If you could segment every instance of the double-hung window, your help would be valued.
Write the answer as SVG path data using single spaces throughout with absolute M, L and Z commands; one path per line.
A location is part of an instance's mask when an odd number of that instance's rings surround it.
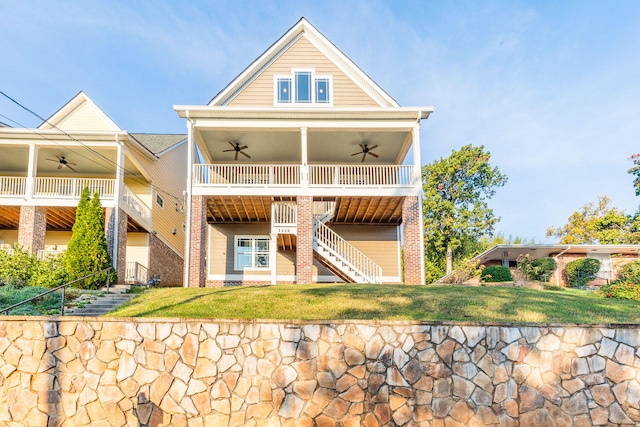
M 268 236 L 235 236 L 235 270 L 262 269 L 269 269 L 270 265 L 269 258 L 269 250 L 270 240 Z
M 330 76 L 316 76 L 313 70 L 301 69 L 300 70 L 294 69 L 290 75 L 281 75 L 275 77 L 276 105 L 330 105 L 332 102 L 331 94 L 332 88 L 332 80 Z

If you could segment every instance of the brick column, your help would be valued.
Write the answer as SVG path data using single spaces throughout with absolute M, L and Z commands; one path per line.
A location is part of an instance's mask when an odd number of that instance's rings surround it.
M 108 253 L 116 270 L 117 278 L 119 283 L 124 283 L 126 272 L 126 256 L 127 236 L 128 214 L 121 209 L 115 210 L 117 208 L 105 208 L 105 233 Z M 117 227 L 117 243 L 116 240 L 116 225 Z M 118 215 L 114 215 L 117 211 Z
M 206 237 L 206 201 L 204 196 L 192 196 L 190 234 L 191 241 L 189 250 L 188 269 L 189 267 L 188 283 L 188 287 L 205 287 L 206 275 L 206 250 L 207 246 Z
M 107 247 L 107 251 L 112 261 L 114 257 L 114 239 L 115 223 L 116 219 L 114 213 L 114 208 L 104 208 L 104 214 L 105 234 Z
M 313 258 L 312 235 L 313 231 L 312 227 L 313 205 L 313 198 L 310 196 L 297 196 L 297 238 L 296 261 L 296 283 L 301 284 L 308 284 L 312 283 L 313 265 Z
M 424 284 L 423 269 L 422 265 L 424 262 L 423 255 L 423 237 L 421 234 L 421 224 L 422 216 L 420 210 L 420 204 L 417 196 L 406 196 L 403 202 L 402 211 L 404 254 L 404 283 L 409 284 Z
M 23 248 L 28 249 L 34 253 L 38 250 L 44 249 L 45 236 L 46 232 L 46 207 L 32 206 L 20 206 L 20 213 L 18 237 L 18 242 Z

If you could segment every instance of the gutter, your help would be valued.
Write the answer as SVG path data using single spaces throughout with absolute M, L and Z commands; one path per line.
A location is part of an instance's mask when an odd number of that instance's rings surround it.
M 560 287 L 559 275 L 558 258 L 565 253 L 571 249 L 573 247 L 570 245 L 568 245 L 566 249 L 565 249 L 555 256 L 553 257 L 557 264 L 556 271 L 556 286 Z

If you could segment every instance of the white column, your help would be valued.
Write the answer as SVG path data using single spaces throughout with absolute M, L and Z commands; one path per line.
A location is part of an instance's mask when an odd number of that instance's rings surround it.
M 425 257 L 424 248 L 424 221 L 422 217 L 423 215 L 423 195 L 424 195 L 422 187 L 422 168 L 420 150 L 420 125 L 419 123 L 414 126 L 412 133 L 412 143 L 414 162 L 414 173 L 416 173 L 416 190 L 418 197 L 418 205 L 421 216 L 419 223 L 421 239 L 422 243 L 420 248 L 421 260 L 421 276 L 424 285 L 425 275 L 425 268 L 424 261 Z
M 113 236 L 112 266 L 117 270 L 118 265 L 117 265 L 119 245 L 118 246 L 119 238 L 119 227 L 120 207 L 124 182 L 124 170 L 125 166 L 124 155 L 123 142 L 121 142 L 118 135 L 116 135 L 117 148 L 116 173 L 114 189 L 114 205 L 112 215 L 114 221 Z
M 301 177 L 301 188 L 308 188 L 309 184 L 309 169 L 308 165 L 307 136 L 307 128 L 300 128 L 301 138 L 301 171 L 300 169 Z
M 271 284 L 274 285 L 277 283 L 277 240 L 278 234 L 272 233 L 270 235 L 269 258 L 269 264 L 271 272 Z
M 185 241 L 184 273 L 183 286 L 189 287 L 190 267 L 191 224 L 192 211 L 192 179 L 193 173 L 194 151 L 193 125 L 190 119 L 187 119 L 188 140 L 187 143 L 187 170 L 186 193 L 186 218 Z
M 33 142 L 29 144 L 29 150 L 28 167 L 26 183 L 25 194 L 27 199 L 33 198 L 35 179 L 37 172 L 37 146 Z

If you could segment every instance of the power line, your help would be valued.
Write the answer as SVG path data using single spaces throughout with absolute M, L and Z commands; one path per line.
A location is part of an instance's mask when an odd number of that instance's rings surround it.
M 124 175 L 128 175 L 128 177 L 139 184 L 145 185 L 149 184 L 149 186 L 157 191 L 173 198 L 180 203 L 183 200 L 175 196 L 168 191 L 152 183 L 148 183 L 145 181 L 139 180 L 133 172 L 127 170 L 124 166 L 119 165 L 115 162 L 87 145 L 50 122 L 49 121 L 0 90 L 0 94 L 21 108 L 38 118 L 44 123 L 46 123 L 69 138 L 75 141 L 96 155 L 123 172 Z M 104 168 L 111 170 L 111 168 L 99 163 L 93 159 L 91 159 L 68 147 L 37 132 L 31 128 L 24 126 L 4 115 L 0 114 L 4 118 L 38 135 L 42 138 L 55 143 L 84 158 Z

